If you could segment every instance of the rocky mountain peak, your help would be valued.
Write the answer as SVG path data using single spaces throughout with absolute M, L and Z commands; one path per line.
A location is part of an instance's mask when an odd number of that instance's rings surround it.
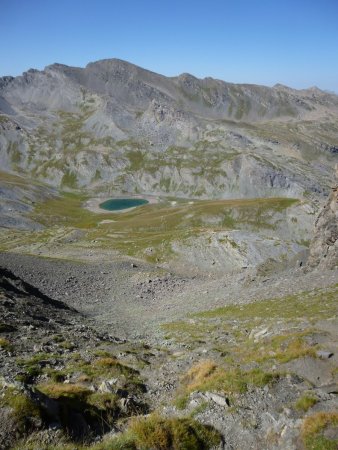
M 14 77 L 10 76 L 3 76 L 5 77 L 0 77 L 0 89 L 1 89 L 11 83 L 14 79 Z
M 273 89 L 284 90 L 291 90 L 291 88 L 287 86 L 280 83 L 278 83 L 274 85 L 273 88 Z

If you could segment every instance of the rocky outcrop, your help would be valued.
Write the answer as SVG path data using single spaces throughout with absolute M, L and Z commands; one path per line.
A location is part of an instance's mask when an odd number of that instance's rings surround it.
M 73 359 L 68 357 L 73 353 L 79 359 L 82 351 L 84 365 L 93 354 L 99 345 L 115 345 L 123 342 L 109 334 L 95 330 L 88 325 L 88 320 L 80 313 L 63 302 L 53 299 L 7 268 L 0 266 L 0 448 L 5 450 L 11 448 L 28 448 L 17 440 L 29 438 L 36 433 L 47 433 L 47 439 L 53 439 L 54 430 L 66 433 L 75 440 L 91 439 L 113 429 L 117 418 L 128 417 L 132 414 L 148 412 L 147 407 L 137 396 L 140 385 L 133 384 L 131 377 L 138 377 L 138 372 L 118 362 L 115 358 L 95 359 L 98 368 L 96 379 L 83 377 L 82 382 L 77 382 L 78 373 L 73 377 Z M 103 382 L 114 385 L 109 392 L 102 392 L 99 388 Z M 61 369 L 66 363 L 69 370 L 67 377 Z M 53 377 L 56 371 L 60 372 L 57 378 Z M 62 389 L 56 396 L 55 389 Z
M 308 261 L 309 267 L 317 267 L 331 269 L 338 267 L 338 182 L 332 189 L 328 200 L 319 215 L 315 223 L 315 233 L 310 248 L 310 253 Z

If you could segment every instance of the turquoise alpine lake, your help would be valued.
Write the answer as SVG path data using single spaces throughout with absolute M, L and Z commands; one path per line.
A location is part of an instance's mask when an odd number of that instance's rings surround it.
M 100 208 L 110 211 L 118 211 L 135 207 L 143 205 L 149 203 L 148 200 L 137 198 L 122 198 L 118 199 L 110 199 L 100 204 L 99 205 Z

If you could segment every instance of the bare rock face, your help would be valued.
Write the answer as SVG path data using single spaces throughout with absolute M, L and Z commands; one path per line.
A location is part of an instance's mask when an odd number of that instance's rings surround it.
M 338 183 L 332 188 L 331 193 L 327 202 L 320 213 L 315 223 L 315 231 L 313 240 L 310 247 L 310 255 L 308 261 L 308 265 L 311 267 L 317 267 L 331 269 L 338 267 Z

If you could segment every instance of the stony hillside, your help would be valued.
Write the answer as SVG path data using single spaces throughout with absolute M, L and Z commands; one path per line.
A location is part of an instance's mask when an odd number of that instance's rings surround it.
M 337 187 L 331 188 L 338 151 L 338 97 L 315 88 L 299 91 L 280 85 L 269 87 L 233 84 L 209 78 L 200 80 L 188 74 L 167 78 L 119 60 L 104 60 L 79 68 L 55 64 L 42 71 L 30 70 L 19 77 L 0 78 L 0 449 L 40 450 L 260 450 L 336 450 L 338 441 L 337 250 Z M 149 204 L 117 213 L 100 209 L 103 198 L 123 195 L 149 198 Z
M 53 185 L 68 188 L 85 187 L 101 191 L 167 194 L 184 197 L 223 198 L 274 196 L 300 197 L 327 192 L 338 150 L 338 97 L 315 88 L 299 91 L 278 84 L 272 88 L 253 85 L 238 85 L 209 78 L 201 80 L 187 74 L 169 78 L 148 71 L 123 61 L 113 59 L 90 63 L 84 69 L 55 64 L 42 71 L 30 70 L 17 78 L 5 77 L 0 80 L 0 162 L 3 170 L 24 173 Z
M 338 182 L 331 188 L 331 193 L 327 201 L 316 220 L 315 225 L 314 236 L 311 243 L 308 264 L 311 267 L 320 267 L 332 269 L 338 267 Z M 336 172 L 338 176 L 338 166 L 336 166 Z
M 0 286 L 0 449 L 32 450 L 142 450 L 147 449 L 170 450 L 260 450 L 335 450 L 338 438 L 337 386 L 337 270 L 306 273 L 302 268 L 268 276 L 248 271 L 212 280 L 174 275 L 146 265 L 132 266 L 124 261 L 105 260 L 77 262 L 1 253 Z

